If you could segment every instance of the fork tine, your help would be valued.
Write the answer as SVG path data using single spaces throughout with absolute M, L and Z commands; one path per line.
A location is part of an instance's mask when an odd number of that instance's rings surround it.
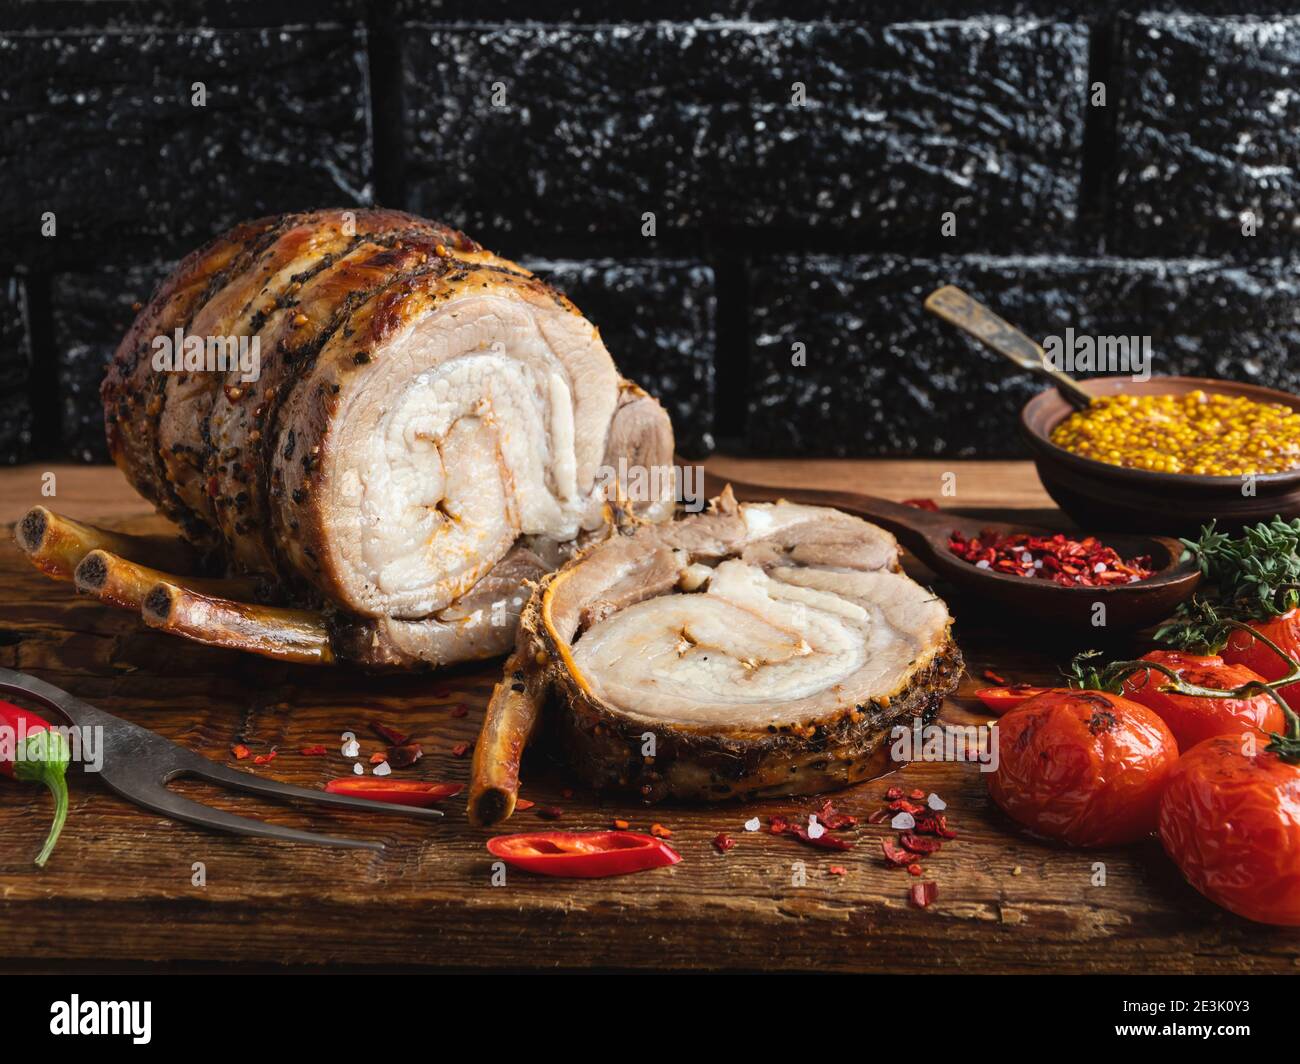
M 382 842 L 361 840 L 315 833 L 280 826 L 231 814 L 184 797 L 160 785 L 132 789 L 130 794 L 118 791 L 135 804 L 169 818 L 224 832 L 335 847 L 381 851 L 385 848 Z M 111 780 L 105 779 L 105 783 L 116 791 Z
M 306 788 L 265 779 L 246 772 L 231 769 L 203 758 L 203 764 L 186 767 L 183 774 L 195 776 L 239 790 L 274 797 L 315 802 L 321 804 L 370 812 L 397 814 L 426 819 L 436 819 L 444 816 L 443 810 L 381 802 Z

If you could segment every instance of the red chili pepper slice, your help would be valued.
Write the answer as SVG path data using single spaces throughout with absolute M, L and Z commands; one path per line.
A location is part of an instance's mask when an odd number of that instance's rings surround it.
M 372 720 L 369 726 L 376 734 L 391 746 L 400 747 L 409 744 L 411 739 L 410 735 L 399 731 L 377 720 Z
M 853 848 L 853 842 L 834 836 L 829 832 L 825 832 L 819 836 L 814 837 L 808 833 L 807 829 L 801 826 L 793 825 L 789 828 L 790 833 L 809 845 L 829 850 L 846 851 Z
M 1039 695 L 1048 692 L 1049 688 L 1026 685 L 1017 685 L 1008 687 L 995 687 L 980 689 L 975 696 L 994 714 L 1000 716 Z
M 66 820 L 68 809 L 68 793 L 66 783 L 66 771 L 71 758 L 71 752 L 61 732 L 37 715 L 9 702 L 0 701 L 0 727 L 5 733 L 4 747 L 8 756 L 0 760 L 0 774 L 18 781 L 40 783 L 49 789 L 54 799 L 55 810 L 47 836 L 35 862 L 40 867 L 44 866 L 52 852 Z
M 664 841 L 644 834 L 619 831 L 563 832 L 545 832 L 498 836 L 487 841 L 487 849 L 494 856 L 514 867 L 537 874 L 568 878 L 596 878 L 627 874 L 677 864 L 682 857 Z
M 912 884 L 909 893 L 912 904 L 919 908 L 925 908 L 937 898 L 937 883 L 931 882 L 921 882 Z
M 323 745 L 304 746 L 300 752 L 302 756 L 323 756 L 327 754 L 327 748 Z
M 366 777 L 352 777 L 328 781 L 325 791 L 396 804 L 418 806 L 427 806 L 439 801 L 453 797 L 463 790 L 463 784 L 383 780 Z

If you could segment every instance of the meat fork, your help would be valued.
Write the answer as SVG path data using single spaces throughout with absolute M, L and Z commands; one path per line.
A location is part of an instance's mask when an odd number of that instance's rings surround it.
M 198 778 L 237 790 L 279 798 L 302 800 L 338 807 L 430 819 L 443 817 L 441 810 L 385 803 L 275 782 L 226 767 L 182 747 L 153 732 L 109 714 L 38 678 L 0 667 L 0 693 L 25 695 L 56 711 L 77 729 L 98 728 L 102 737 L 102 767 L 97 774 L 111 791 L 133 804 L 169 818 L 225 832 L 336 847 L 383 850 L 384 843 L 307 832 L 234 815 L 184 797 L 168 789 L 165 784 L 180 777 Z

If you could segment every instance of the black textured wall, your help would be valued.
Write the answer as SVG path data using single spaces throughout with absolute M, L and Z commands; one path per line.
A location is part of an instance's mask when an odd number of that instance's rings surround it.
M 597 323 L 620 365 L 666 401 L 689 454 L 720 446 L 771 455 L 1017 454 L 1013 412 L 1033 387 L 922 313 L 919 301 L 939 283 L 958 282 L 1037 335 L 1062 331 L 1151 335 L 1159 372 L 1204 373 L 1300 389 L 1300 251 L 1300 13 L 1270 2 L 1156 2 L 749 0 L 707 8 L 688 0 L 262 0 L 133 3 L 128 0 L 7 0 L 0 10 L 0 460 L 104 457 L 96 389 L 103 364 L 134 312 L 173 261 L 232 221 L 270 211 L 379 202 L 442 218 L 551 278 Z

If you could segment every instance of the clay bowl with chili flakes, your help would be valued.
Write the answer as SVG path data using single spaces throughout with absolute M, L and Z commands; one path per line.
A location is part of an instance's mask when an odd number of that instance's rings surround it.
M 965 593 L 966 604 L 978 608 L 985 621 L 994 621 L 1008 628 L 1022 627 L 1026 621 L 1037 622 L 1052 630 L 1088 630 L 1093 636 L 1121 634 L 1152 626 L 1167 618 L 1194 591 L 1200 579 L 1199 569 L 1190 560 L 1182 561 L 1183 546 L 1175 539 L 1145 534 L 1092 532 L 1125 560 L 1146 556 L 1153 575 L 1137 582 L 1104 586 L 1068 586 L 1046 579 L 984 569 L 954 554 L 949 545 L 954 531 L 971 540 L 987 530 L 1002 536 L 1019 532 L 1050 536 L 1063 529 L 983 519 L 941 510 L 929 510 L 850 491 L 780 487 L 745 483 L 705 471 L 704 492 L 713 497 L 729 483 L 739 501 L 787 501 L 830 507 L 858 516 L 888 530 L 927 567 Z M 1097 627 L 1097 602 L 1105 605 L 1105 630 Z M 1067 537 L 1082 538 L 1083 534 L 1066 532 Z
M 1112 465 L 1072 453 L 1051 442 L 1052 431 L 1074 411 L 1057 389 L 1051 387 L 1031 399 L 1022 410 L 1020 424 L 1044 487 L 1059 506 L 1083 528 L 1150 532 L 1193 537 L 1202 526 L 1215 519 L 1222 530 L 1233 531 L 1278 515 L 1289 519 L 1300 515 L 1300 469 L 1254 476 L 1254 495 L 1244 495 L 1242 477 L 1169 473 Z M 1300 411 L 1300 396 L 1255 385 L 1203 378 L 1169 376 L 1138 383 L 1127 377 L 1098 378 L 1076 382 L 1089 396 L 1130 395 L 1180 395 L 1197 390 L 1281 404 Z

